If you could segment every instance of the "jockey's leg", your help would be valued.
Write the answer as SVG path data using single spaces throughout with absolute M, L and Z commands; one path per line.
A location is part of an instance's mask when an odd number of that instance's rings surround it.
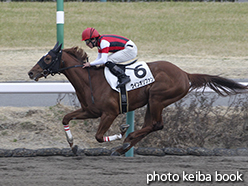
M 120 87 L 125 85 L 127 83 L 131 81 L 129 76 L 126 75 L 123 69 L 122 69 L 114 63 L 109 61 L 105 63 L 105 66 L 107 66 L 113 75 L 114 74 L 116 76 L 117 76 L 119 83 L 116 88 L 120 88 Z

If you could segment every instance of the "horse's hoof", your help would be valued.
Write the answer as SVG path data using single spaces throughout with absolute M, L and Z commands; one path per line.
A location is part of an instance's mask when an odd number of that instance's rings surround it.
M 123 150 L 125 150 L 130 147 L 130 143 L 124 143 L 122 147 Z
M 72 149 L 71 149 L 74 154 L 77 155 L 78 147 L 76 144 L 73 148 L 72 146 Z
M 120 130 L 122 135 L 125 134 L 130 125 L 126 124 L 122 124 L 120 127 Z
M 119 152 L 115 151 L 114 150 L 111 154 L 111 156 L 121 156 L 121 154 Z

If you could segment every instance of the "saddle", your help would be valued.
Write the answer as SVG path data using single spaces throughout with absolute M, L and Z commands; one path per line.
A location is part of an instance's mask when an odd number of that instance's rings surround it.
M 118 83 L 118 78 L 110 72 L 110 71 L 106 66 L 104 69 L 105 78 L 113 90 L 119 92 L 120 98 L 120 113 L 124 113 L 129 111 L 128 98 L 128 93 L 126 92 L 145 86 L 154 82 L 155 80 L 146 62 L 142 61 L 139 62 L 137 58 L 123 63 L 118 63 L 117 65 L 125 71 L 126 75 L 130 76 L 131 81 L 124 86 L 119 88 L 116 88 L 116 87 Z

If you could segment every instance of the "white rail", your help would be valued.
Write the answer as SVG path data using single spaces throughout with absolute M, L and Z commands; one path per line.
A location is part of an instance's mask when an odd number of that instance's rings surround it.
M 26 94 L 45 93 L 75 93 L 75 90 L 71 84 L 72 83 L 42 83 L 38 82 L 36 83 L 0 83 L 0 94 L 12 94 L 10 93 L 17 94 Z M 206 92 L 212 92 L 214 91 L 209 88 L 207 88 L 203 91 Z M 244 85 L 248 85 L 248 82 L 239 82 Z M 196 91 L 200 92 L 204 89 L 199 89 Z
M 23 94 L 21 93 L 27 94 L 32 93 L 30 94 L 41 93 L 75 93 L 75 90 L 71 84 L 72 83 L 0 83 L 0 93 L 5 94 L 13 93 L 14 94 Z

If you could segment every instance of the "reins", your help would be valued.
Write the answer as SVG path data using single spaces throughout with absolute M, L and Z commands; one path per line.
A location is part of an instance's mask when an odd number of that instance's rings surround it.
M 53 74 L 60 73 L 65 70 L 67 70 L 73 68 L 83 67 L 85 65 L 73 65 L 75 66 L 66 67 L 58 69 L 56 72 L 52 72 Z

